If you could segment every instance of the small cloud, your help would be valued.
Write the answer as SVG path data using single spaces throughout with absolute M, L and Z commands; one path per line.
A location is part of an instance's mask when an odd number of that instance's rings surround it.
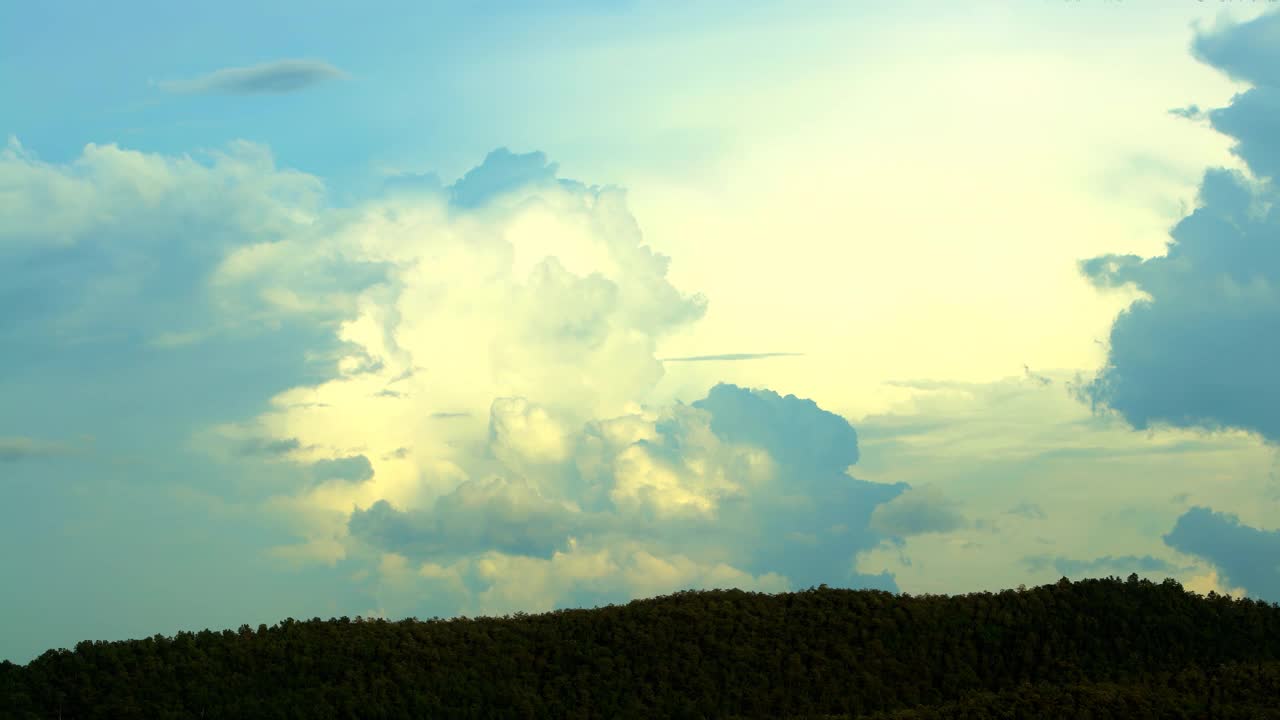
M 465 412 L 437 412 L 431 414 L 429 417 L 433 419 L 451 419 L 469 417 L 471 413 Z
M 537 151 L 523 154 L 512 153 L 508 148 L 502 147 L 489 153 L 481 164 L 469 171 L 449 188 L 450 200 L 454 206 L 466 209 L 477 208 L 496 197 L 528 185 L 551 182 L 555 180 L 558 164 L 548 161 L 545 154 Z
M 1188 106 L 1180 108 L 1175 108 L 1168 110 L 1169 114 L 1192 120 L 1200 120 L 1208 118 L 1206 114 L 1198 105 L 1193 104 Z
M 398 399 L 407 396 L 403 393 L 389 389 L 383 389 L 373 395 L 375 397 L 380 397 Z
M 667 358 L 662 358 L 661 362 L 689 362 L 712 361 L 735 361 L 759 359 L 773 357 L 796 356 L 801 356 L 805 353 L 778 352 L 780 353 L 743 353 L 708 355 Z
M 19 436 L 17 437 L 0 437 L 0 462 L 15 462 L 28 459 L 62 456 L 73 454 L 77 450 L 65 444 L 41 441 L 26 437 Z
M 1025 557 L 1023 561 L 1032 571 L 1040 571 L 1052 566 L 1059 575 L 1071 577 L 1101 576 L 1105 570 L 1109 574 L 1123 574 L 1137 572 L 1148 574 L 1155 573 L 1177 574 L 1179 568 L 1164 560 L 1149 555 L 1141 556 L 1114 556 L 1108 555 L 1086 560 L 1044 555 Z
M 365 455 L 355 455 L 348 457 L 316 461 L 312 466 L 314 477 L 321 482 L 335 479 L 350 482 L 363 482 L 372 478 L 374 474 L 373 466 Z
M 929 533 L 946 533 L 965 527 L 966 523 L 963 517 L 956 509 L 956 502 L 945 497 L 935 488 L 929 487 L 910 488 L 889 502 L 875 508 L 870 517 L 869 528 L 889 536 L 904 537 Z
M 159 88 L 167 92 L 185 94 L 231 94 L 235 95 L 282 94 L 300 91 L 327 80 L 346 77 L 346 73 L 322 61 L 297 59 L 270 62 L 247 67 L 224 68 L 196 78 L 155 83 Z
M 279 456 L 301 449 L 301 443 L 295 438 L 291 438 L 275 440 L 270 440 L 262 438 L 253 438 L 241 444 L 238 450 L 239 454 L 246 457 Z
M 1052 383 L 1052 380 L 1048 377 L 1036 374 L 1032 372 L 1028 365 L 1023 364 L 1023 367 L 1026 378 L 1042 386 L 1046 386 Z
M 413 367 L 405 370 L 394 377 L 389 382 L 389 384 L 397 383 L 411 378 L 415 376 L 416 372 L 423 368 Z
M 1032 519 L 1043 520 L 1047 517 L 1044 511 L 1038 504 L 1027 502 L 1023 502 L 1005 512 L 1007 514 L 1014 515 Z

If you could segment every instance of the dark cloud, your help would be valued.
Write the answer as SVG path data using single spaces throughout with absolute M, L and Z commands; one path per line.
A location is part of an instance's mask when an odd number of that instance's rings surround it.
M 1226 73 L 1233 79 L 1261 87 L 1280 87 L 1280 12 L 1270 12 L 1246 23 L 1224 25 L 1208 31 L 1198 31 L 1192 43 L 1192 51 L 1197 59 Z
M 509 554 L 546 558 L 565 546 L 571 534 L 589 531 L 592 518 L 543 497 L 525 482 L 495 478 L 485 481 L 467 481 L 439 499 L 431 510 L 405 512 L 396 509 L 383 499 L 364 511 L 356 510 L 350 517 L 348 526 L 352 535 L 380 548 L 400 553 L 416 560 L 448 561 L 464 556 L 495 550 Z
M 1206 116 L 1199 106 L 1194 104 L 1184 107 L 1170 109 L 1168 112 L 1173 115 L 1193 120 L 1199 120 Z
M 344 72 L 322 61 L 297 59 L 291 59 L 265 63 L 247 67 L 224 68 L 200 77 L 184 80 L 160 82 L 157 86 L 169 92 L 188 94 L 230 94 L 243 95 L 266 94 L 283 94 L 296 92 L 329 80 L 346 77 Z
M 901 538 L 915 535 L 952 532 L 967 526 L 967 522 L 958 510 L 956 502 L 945 497 L 934 488 L 910 488 L 887 503 L 876 507 L 870 517 L 869 528 L 879 533 Z
M 1105 574 L 1126 575 L 1130 573 L 1161 573 L 1174 574 L 1179 572 L 1180 568 L 1166 561 L 1149 555 L 1143 556 L 1114 556 L 1108 555 L 1088 560 L 1083 560 L 1045 555 L 1026 557 L 1024 561 L 1032 571 L 1040 571 L 1052 566 L 1059 575 L 1077 578 L 1099 576 Z
M 371 479 L 374 473 L 371 463 L 365 455 L 361 454 L 341 458 L 318 461 L 312 464 L 312 472 L 314 477 L 321 482 L 334 479 L 352 482 L 362 482 Z
M 743 552 L 743 567 L 753 572 L 777 572 L 790 578 L 800 588 L 823 583 L 897 590 L 890 575 L 865 575 L 852 571 L 855 554 L 877 546 L 886 537 L 870 527 L 873 512 L 906 490 L 906 484 L 881 484 L 852 478 L 845 471 L 858 460 L 857 432 L 844 418 L 822 409 L 813 401 L 764 389 L 754 390 L 723 383 L 713 387 L 706 398 L 691 405 L 711 413 L 710 429 L 723 441 L 762 447 L 779 465 L 779 476 L 774 484 L 748 496 L 727 501 L 721 513 L 727 521 L 751 528 L 754 535 L 736 540 Z
M 281 439 L 253 438 L 241 444 L 237 452 L 242 456 L 250 457 L 257 456 L 280 456 L 302 448 L 299 440 L 295 438 Z
M 517 155 L 504 147 L 490 152 L 481 164 L 468 172 L 448 188 L 451 205 L 463 209 L 473 209 L 481 206 L 501 195 L 523 187 L 556 182 L 574 188 L 581 188 L 582 184 L 569 180 L 557 180 L 558 163 L 548 162 L 545 154 L 537 151 Z
M 1133 427 L 1143 429 L 1154 423 L 1213 429 L 1228 426 L 1254 431 L 1272 441 L 1280 440 L 1280 379 L 1271 360 L 1280 350 L 1280 244 L 1274 241 L 1280 222 L 1277 208 L 1259 216 L 1249 184 L 1236 172 L 1218 170 L 1207 172 L 1200 193 L 1203 206 L 1179 223 L 1171 232 L 1173 241 L 1165 255 L 1143 260 L 1130 256 L 1103 256 L 1084 261 L 1080 268 L 1096 286 L 1106 288 L 1132 284 L 1149 295 L 1121 313 L 1112 326 L 1107 366 L 1078 390 L 1083 399 L 1117 410 Z
M 1207 170 L 1199 191 L 1199 207 L 1174 226 L 1166 254 L 1146 259 L 1131 255 L 1104 255 L 1081 261 L 1080 269 L 1098 288 L 1132 287 L 1146 294 L 1118 316 L 1111 329 L 1107 363 L 1091 381 L 1076 388 L 1079 396 L 1094 405 L 1113 409 L 1137 429 L 1156 424 L 1213 429 L 1229 427 L 1252 431 L 1272 442 L 1280 441 L 1280 377 L 1272 360 L 1280 354 L 1280 216 L 1280 199 L 1274 185 L 1257 180 L 1280 175 L 1280 69 L 1279 15 L 1273 13 L 1245 23 L 1198 34 L 1193 47 L 1198 57 L 1236 78 L 1258 86 L 1234 98 L 1229 106 L 1208 113 L 1214 128 L 1238 140 L 1235 150 L 1253 172 L 1253 179 L 1228 169 Z
M 1280 531 L 1259 529 L 1242 524 L 1235 514 L 1215 512 L 1206 507 L 1197 506 L 1188 510 L 1178 518 L 1172 531 L 1163 536 L 1164 543 L 1178 551 L 1204 559 L 1215 566 L 1223 584 L 1230 587 L 1242 587 L 1252 596 L 1271 602 L 1280 602 Z
M 1252 89 L 1233 98 L 1232 103 L 1227 107 L 1210 111 L 1208 115 L 1211 124 L 1214 129 L 1237 140 L 1231 151 L 1243 160 L 1254 175 L 1260 178 L 1280 179 L 1280 141 L 1276 138 L 1280 129 L 1280 88 L 1269 87 Z
M 801 472 L 842 473 L 859 459 L 857 432 L 843 417 L 819 408 L 814 401 L 790 395 L 783 397 L 769 389 L 750 390 L 722 382 L 713 387 L 706 398 L 692 403 L 693 407 L 709 411 L 712 417 L 711 427 L 717 436 L 728 442 L 756 445 L 767 450 L 778 463 Z
M 745 353 L 710 355 L 680 357 L 670 358 L 662 358 L 661 362 L 689 362 L 712 361 L 736 361 L 757 359 L 775 357 L 798 356 L 803 356 L 803 353 L 777 352 L 779 353 Z

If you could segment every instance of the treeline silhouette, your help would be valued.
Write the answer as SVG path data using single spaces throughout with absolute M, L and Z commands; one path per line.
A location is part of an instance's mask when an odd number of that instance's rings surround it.
M 284 620 L 276 625 L 116 642 L 80 642 L 74 650 L 50 650 L 24 666 L 0 662 L 0 717 L 17 719 L 338 718 L 899 718 L 1280 718 L 1280 605 L 1187 592 L 1172 578 L 1156 584 L 1131 575 L 1126 582 L 1114 577 L 960 596 L 896 595 L 881 591 L 820 588 L 774 595 L 731 590 L 692 591 L 596 609 L 489 618 L 391 622 L 358 618 Z

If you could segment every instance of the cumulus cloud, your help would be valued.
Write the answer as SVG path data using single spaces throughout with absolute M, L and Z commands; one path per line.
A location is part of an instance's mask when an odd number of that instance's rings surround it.
M 1207 507 L 1195 506 L 1179 517 L 1173 529 L 1163 537 L 1167 545 L 1183 553 L 1201 558 L 1211 563 L 1222 583 L 1243 588 L 1250 595 L 1271 602 L 1280 602 L 1280 531 L 1260 529 L 1241 523 L 1239 517 L 1230 513 L 1215 512 Z
M 297 92 L 326 81 L 347 77 L 346 73 L 323 61 L 303 59 L 287 59 L 243 67 L 223 68 L 202 76 L 185 80 L 163 81 L 155 84 L 166 92 L 189 94 L 232 94 L 236 95 L 283 94 Z
M 468 480 L 437 500 L 433 509 L 406 512 L 395 508 L 385 500 L 376 501 L 368 510 L 357 510 L 350 516 L 349 527 L 352 535 L 384 551 L 389 551 L 422 562 L 452 562 L 462 557 L 493 551 L 508 555 L 551 557 L 552 553 L 566 547 L 571 535 L 587 529 L 590 519 L 562 504 L 544 498 L 524 481 L 493 477 L 482 481 Z
M 798 397 L 721 383 L 691 405 L 655 393 L 664 371 L 657 342 L 702 318 L 707 299 L 675 288 L 667 277 L 669 259 L 647 246 L 622 190 L 561 179 L 543 155 L 497 151 L 452 185 L 389 193 L 349 208 L 328 207 L 318 179 L 277 167 L 267 150 L 244 142 L 194 160 L 89 145 L 73 164 L 45 164 L 14 143 L 0 159 L 7 222 L 0 230 L 0 251 L 25 271 L 0 276 L 0 291 L 20 302 L 0 305 L 0 334 L 28 352 L 0 357 L 0 393 L 109 378 L 109 386 L 79 389 L 86 417 L 111 417 L 115 443 L 164 447 L 141 461 L 193 486 L 188 494 L 264 524 L 269 558 L 299 567 L 364 565 L 370 592 L 385 610 L 406 602 L 415 614 L 485 608 L 525 609 L 617 600 L 699 584 L 777 590 L 821 584 L 897 589 L 892 576 L 880 568 L 854 569 L 856 556 L 887 539 L 868 525 L 873 512 L 907 486 L 854 479 L 847 471 L 859 458 L 857 434 L 845 419 Z M 127 332 L 110 319 L 131 318 Z M 205 455 L 192 468 L 188 451 Z
M 887 574 L 860 575 L 851 569 L 856 552 L 875 546 L 883 537 L 867 528 L 874 507 L 901 492 L 903 488 L 856 480 L 847 475 L 847 455 L 826 466 L 786 466 L 774 460 L 789 438 L 757 436 L 773 449 L 735 440 L 740 429 L 732 423 L 717 431 L 713 411 L 681 403 L 590 422 L 574 433 L 529 427 L 530 418 L 545 418 L 545 413 L 527 401 L 494 400 L 488 443 L 506 472 L 541 467 L 532 480 L 492 477 L 482 482 L 467 480 L 426 510 L 400 511 L 383 501 L 353 513 L 348 524 L 352 536 L 373 547 L 421 562 L 455 564 L 485 551 L 548 560 L 611 552 L 620 547 L 634 548 L 631 561 L 675 578 L 707 575 L 729 579 L 775 578 L 768 583 L 804 586 L 824 583 L 897 589 Z M 792 396 L 787 403 L 775 393 L 721 385 L 711 393 L 722 414 L 735 412 L 729 394 L 766 399 L 758 408 L 784 417 L 765 420 L 764 426 L 798 424 L 809 427 L 835 416 Z M 639 580 L 615 581 L 613 588 L 597 583 L 592 591 L 563 589 L 570 596 L 602 601 Z M 511 435 L 525 436 L 525 447 L 510 447 Z M 847 422 L 840 420 L 849 432 L 845 438 L 857 446 Z
M 1208 112 L 1214 128 L 1238 140 L 1235 150 L 1252 172 L 1252 177 L 1230 169 L 1207 170 L 1199 191 L 1198 207 L 1173 228 L 1166 254 L 1145 259 L 1134 255 L 1104 255 L 1081 261 L 1080 269 L 1098 288 L 1133 287 L 1144 295 L 1116 318 L 1111 330 L 1107 363 L 1091 381 L 1080 388 L 1083 399 L 1116 411 L 1137 429 L 1155 424 L 1212 429 L 1224 427 L 1249 430 L 1272 442 L 1280 441 L 1280 380 L 1270 359 L 1280 352 L 1280 244 L 1274 240 L 1280 232 L 1280 197 L 1271 181 L 1280 169 L 1280 134 L 1275 36 L 1280 29 L 1280 14 L 1271 13 L 1241 25 L 1231 25 L 1198 34 L 1194 46 L 1200 59 L 1255 87 L 1233 98 L 1230 106 Z

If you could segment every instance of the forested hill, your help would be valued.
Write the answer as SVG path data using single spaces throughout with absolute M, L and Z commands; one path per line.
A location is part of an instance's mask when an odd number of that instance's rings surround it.
M 1260 602 L 1188 593 L 1173 579 L 1158 584 L 1132 577 L 1051 584 L 1031 589 L 950 597 L 829 589 L 774 595 L 736 591 L 686 592 L 609 607 L 510 617 L 397 622 L 351 619 L 284 621 L 276 625 L 118 642 L 80 642 L 74 650 L 49 651 L 25 666 L 0 663 L 0 717 L 7 718 L 457 718 L 1006 717 L 1201 717 L 1280 718 L 1280 607 Z

